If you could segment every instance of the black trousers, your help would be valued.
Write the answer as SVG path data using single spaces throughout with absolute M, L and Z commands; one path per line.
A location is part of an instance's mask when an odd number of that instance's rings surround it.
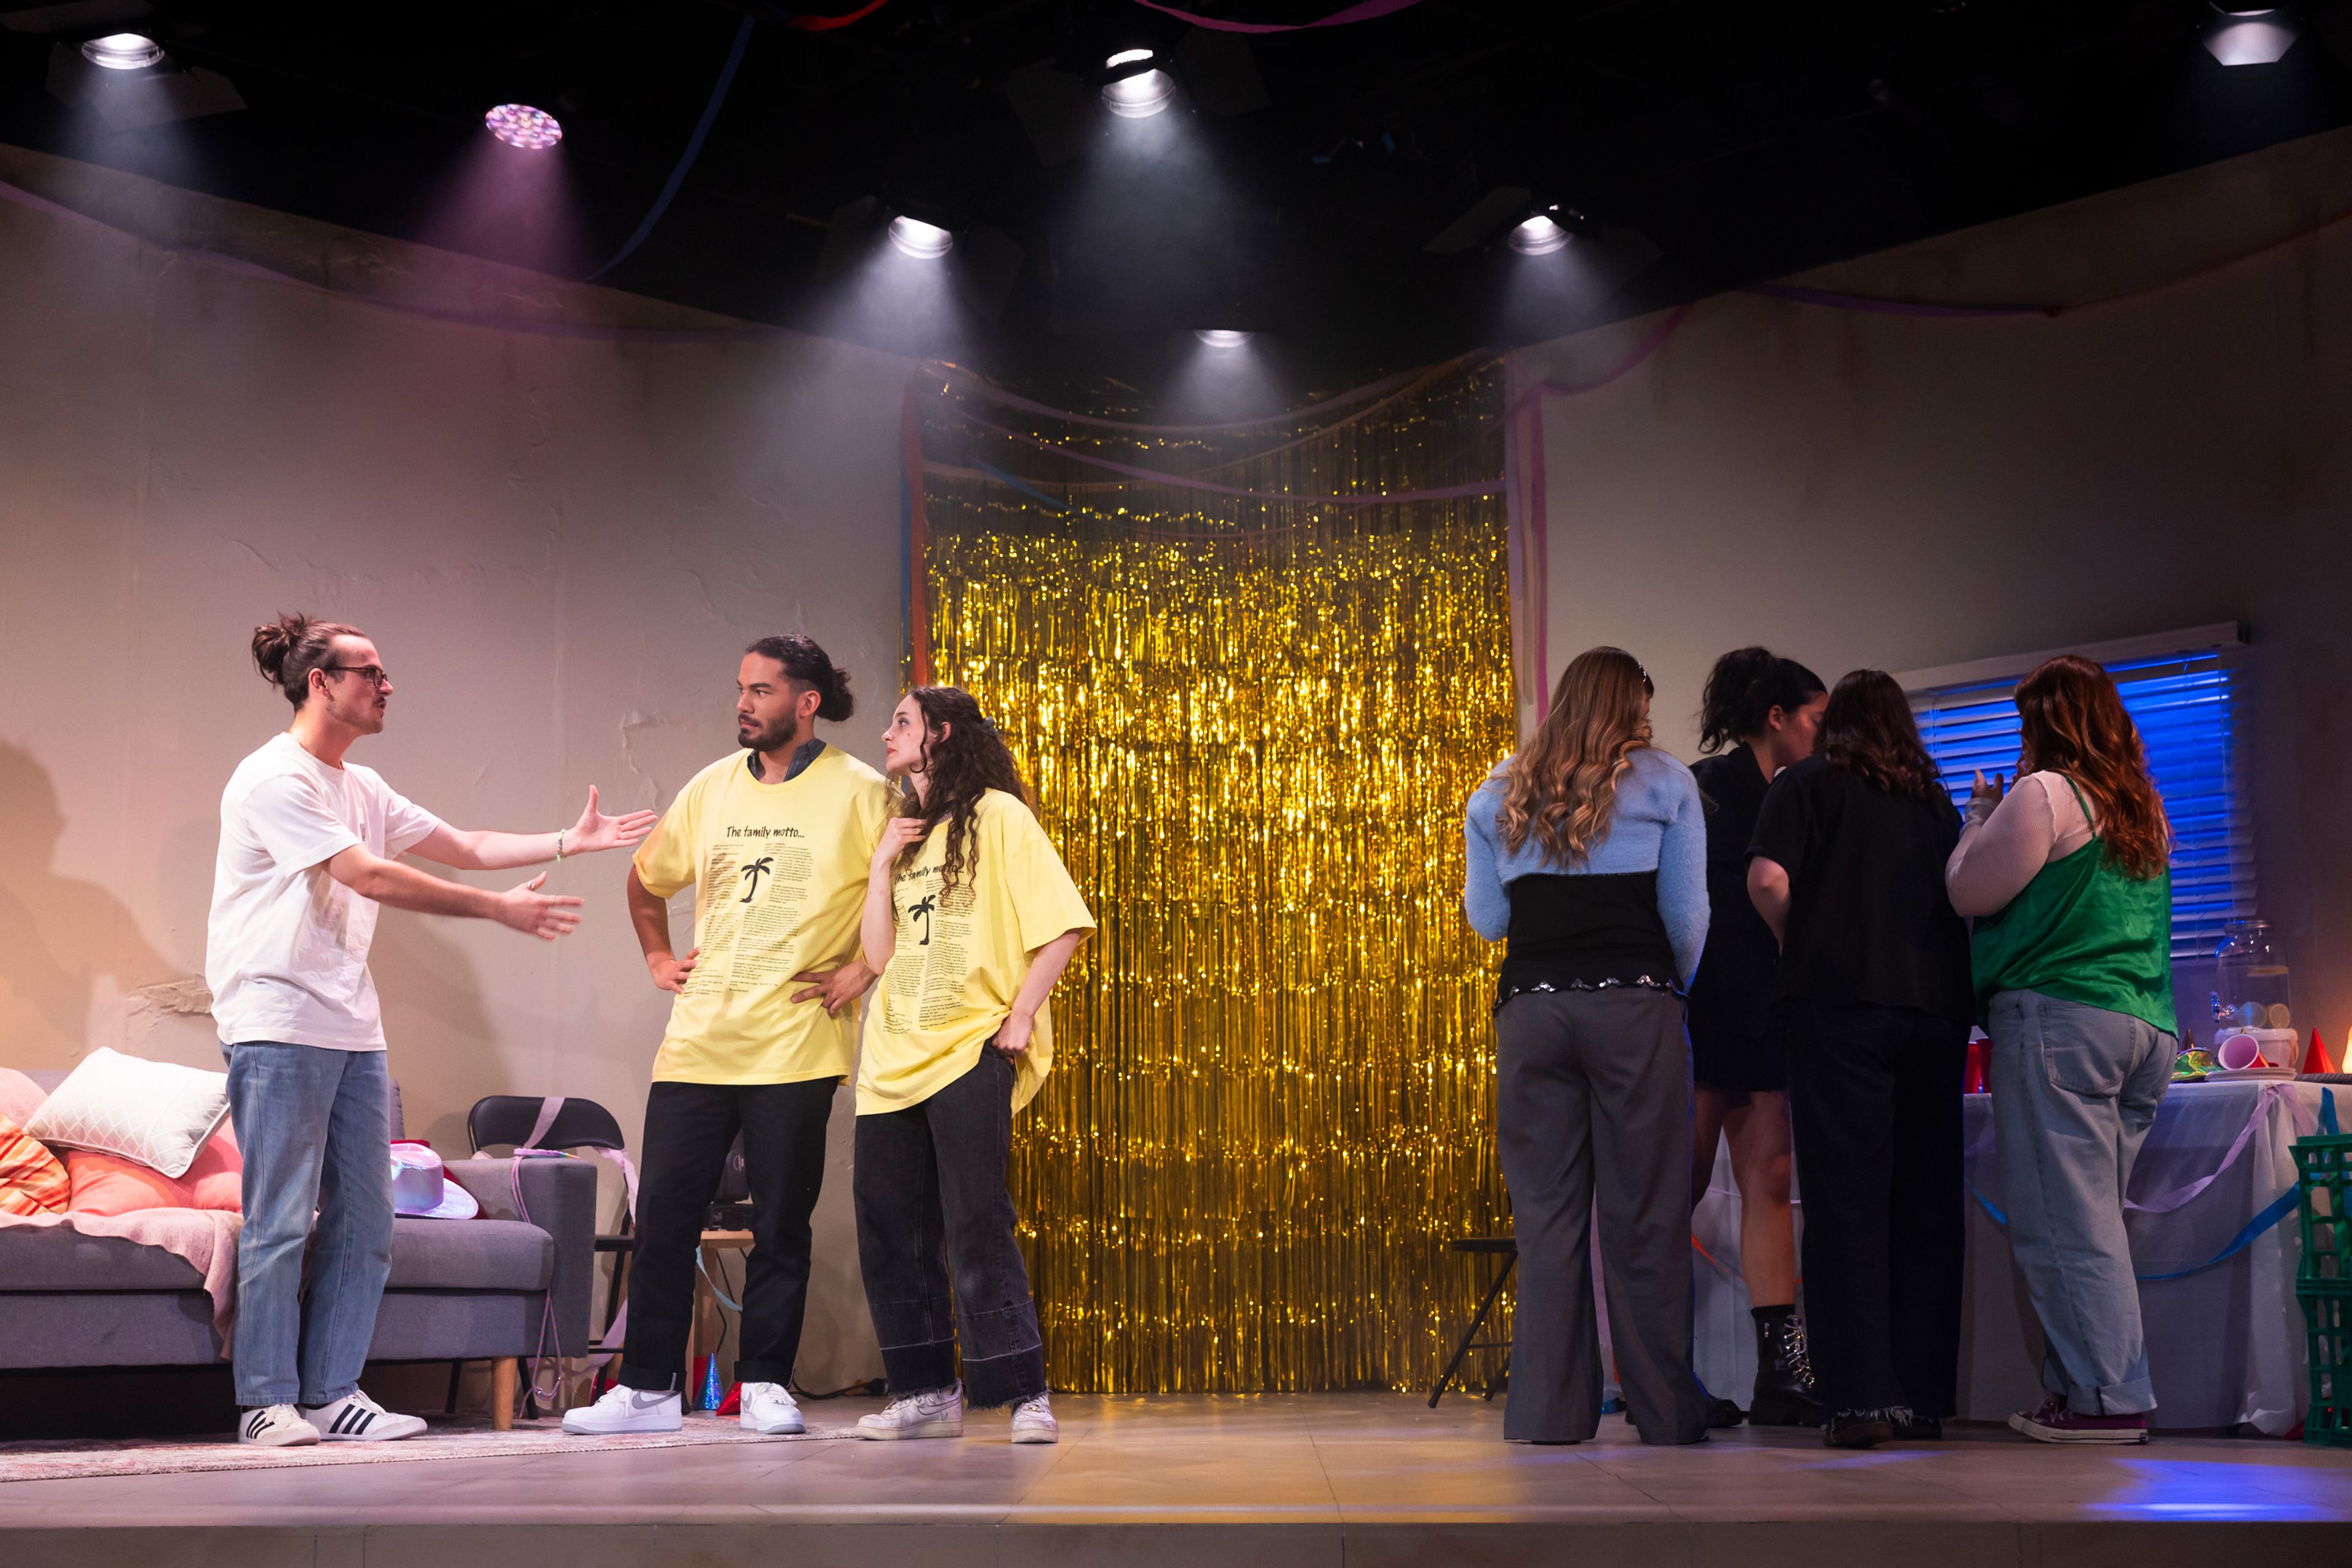
M 992 1045 L 968 1072 L 916 1106 L 856 1118 L 854 1184 L 862 1275 L 891 1394 L 907 1396 L 956 1383 L 958 1338 L 961 1341 L 961 1376 L 969 1404 L 982 1408 L 1010 1404 L 1046 1392 L 1041 1332 L 1015 1232 L 1017 1215 L 1006 1184 L 1014 1067 Z
M 1801 1199 L 1803 1295 L 1811 1360 L 1822 1401 L 1836 1411 L 1875 1411 L 1903 1405 L 1926 1417 L 1955 1415 L 1964 1251 L 1961 1091 L 1968 1026 L 1910 1008 L 1791 1002 L 1788 1033 L 1792 1130 Z
M 618 1382 L 636 1389 L 665 1391 L 683 1388 L 697 1259 L 707 1208 L 718 1191 L 729 1150 L 740 1130 L 754 1215 L 753 1241 L 746 1264 L 736 1377 L 741 1382 L 789 1383 L 803 1328 L 812 1250 L 810 1217 L 821 1189 L 827 1123 L 838 1079 L 822 1079 L 781 1084 L 737 1086 L 659 1081 L 650 1086 L 644 1127 L 644 1156 L 636 1217 L 636 1246 L 630 1272 L 626 1338 Z

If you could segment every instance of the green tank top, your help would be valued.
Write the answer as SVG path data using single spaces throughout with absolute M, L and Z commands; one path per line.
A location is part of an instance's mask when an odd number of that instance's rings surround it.
M 2178 1035 L 2169 951 L 2171 886 L 2168 868 L 2147 879 L 2135 879 L 2107 860 L 2103 838 L 2095 836 L 2077 851 L 2047 864 L 2007 907 L 1973 921 L 1971 954 L 1979 1024 L 1987 1019 L 1992 995 L 2004 990 L 2027 990 L 2137 1017 L 2168 1033 Z M 2068 784 L 2088 821 L 2090 814 L 2071 777 Z

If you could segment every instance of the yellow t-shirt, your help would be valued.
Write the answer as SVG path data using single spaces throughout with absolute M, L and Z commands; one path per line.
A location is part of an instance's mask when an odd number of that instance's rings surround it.
M 887 784 L 875 769 L 830 745 L 794 778 L 772 783 L 753 778 L 743 752 L 706 767 L 684 788 L 634 858 L 638 880 L 655 896 L 667 899 L 692 882 L 696 888 L 695 942 L 701 958 L 676 1001 L 652 1076 L 654 1080 L 729 1085 L 768 1084 L 847 1076 L 856 1043 L 854 1008 L 830 1017 L 820 1001 L 791 1002 L 795 973 L 835 968 L 857 956 L 859 922 L 872 856 L 889 812 Z
M 936 826 L 893 885 L 895 946 L 876 994 L 868 999 L 857 1080 L 857 1114 L 888 1112 L 919 1103 L 971 1069 L 1006 1017 L 1037 950 L 1072 929 L 1092 931 L 1096 924 L 1068 873 L 1028 806 L 1011 795 L 991 789 L 978 802 L 966 863 L 953 889 L 942 889 L 949 823 Z M 1014 1110 L 1034 1096 L 1052 1063 L 1050 1007 L 1040 1005 L 1025 1053 L 1015 1058 Z

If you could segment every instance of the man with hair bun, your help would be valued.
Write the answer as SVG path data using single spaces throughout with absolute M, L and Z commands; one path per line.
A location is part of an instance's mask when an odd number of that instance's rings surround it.
M 632 917 L 654 984 L 676 996 L 648 1091 L 625 1347 L 616 1384 L 593 1405 L 566 1413 L 564 1430 L 583 1435 L 677 1430 L 681 1424 L 694 1275 L 704 1220 L 739 1131 L 754 1213 L 736 1363 L 742 1426 L 765 1434 L 800 1433 L 805 1426 L 789 1389 L 803 1324 L 812 1252 L 810 1217 L 819 1194 L 832 1101 L 856 1055 L 855 1016 L 845 1012 L 874 978 L 860 956 L 859 924 L 870 859 L 889 812 L 887 785 L 876 770 L 814 737 L 816 721 L 842 721 L 854 712 L 848 678 L 812 638 L 793 635 L 761 638 L 743 653 L 737 679 L 737 752 L 704 768 L 679 794 L 635 858 L 625 885 Z M 695 888 L 695 943 L 681 958 L 672 946 L 667 900 Z
M 254 663 L 295 708 L 291 726 L 242 761 L 225 791 L 205 969 L 228 1070 L 229 1104 L 244 1166 L 234 1378 L 240 1442 L 272 1447 L 406 1437 L 425 1429 L 420 1418 L 389 1413 L 358 1387 L 390 1263 L 394 1200 L 388 1152 L 390 1085 L 378 999 L 366 963 L 380 906 L 491 921 L 549 941 L 575 928 L 580 898 L 541 893 L 544 874 L 500 893 L 445 880 L 398 862 L 404 852 L 462 870 L 511 868 L 637 843 L 652 826 L 652 812 L 602 816 L 593 786 L 578 821 L 562 831 L 526 835 L 455 829 L 392 790 L 373 771 L 344 758 L 356 739 L 383 731 L 393 687 L 375 646 L 356 626 L 286 615 L 253 631 Z M 305 1251 L 315 1247 L 312 1286 L 302 1292 Z

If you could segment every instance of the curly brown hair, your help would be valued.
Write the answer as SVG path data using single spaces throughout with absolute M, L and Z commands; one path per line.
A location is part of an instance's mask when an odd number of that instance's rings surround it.
M 1832 691 L 1821 723 L 1819 750 L 1830 768 L 1851 773 L 1886 794 L 1927 800 L 1946 798 L 1932 761 L 1921 739 L 1910 704 L 1899 684 L 1885 671 L 1862 668 L 1844 675 Z
M 2076 782 L 2095 809 L 2097 829 L 2107 860 L 2137 879 L 2149 879 L 2167 868 L 2172 839 L 2163 803 L 2148 771 L 2142 741 L 2110 674 L 2094 661 L 2068 654 L 2043 662 L 2017 688 L 2013 699 L 2021 719 L 2022 768 L 2059 772 Z
M 1564 866 L 1579 864 L 1610 828 L 1618 779 L 1630 768 L 1632 753 L 1650 746 L 1652 731 L 1643 708 L 1653 684 L 1637 659 L 1622 649 L 1603 646 L 1580 653 L 1566 666 L 1551 708 L 1529 742 L 1506 765 L 1498 826 L 1507 847 L 1517 853 L 1532 836 L 1550 860 Z
M 923 770 L 929 782 L 925 795 L 919 801 L 910 789 L 900 797 L 897 816 L 921 818 L 928 832 L 942 821 L 950 823 L 941 887 L 951 888 L 971 868 L 975 854 L 972 837 L 978 803 L 987 790 L 1000 790 L 1029 805 L 1028 794 L 1005 742 L 970 693 L 955 687 L 926 686 L 909 689 L 924 719 Z M 901 849 L 896 869 L 904 870 L 919 852 L 923 838 Z

